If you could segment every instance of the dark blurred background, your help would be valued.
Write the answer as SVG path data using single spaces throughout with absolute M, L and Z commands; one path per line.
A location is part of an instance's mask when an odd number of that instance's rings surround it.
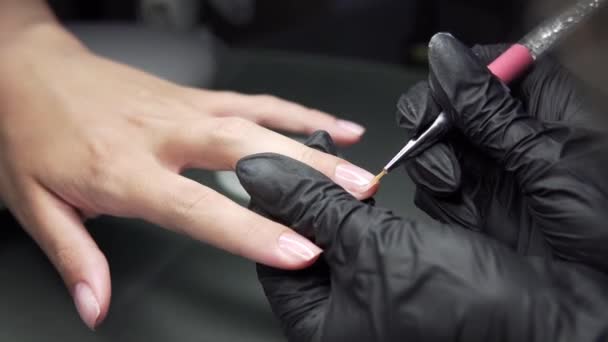
M 53 0 L 49 2 L 63 21 L 109 22 L 134 22 L 171 31 L 191 31 L 202 27 L 216 38 L 230 47 L 279 50 L 360 59 L 368 61 L 414 66 L 425 65 L 426 44 L 433 33 L 447 30 L 468 44 L 506 42 L 516 41 L 542 20 L 556 13 L 575 0 L 522 0 L 500 1 L 474 0 L 207 0 L 159 0 L 99 1 Z M 608 28 L 604 19 L 608 17 L 605 9 L 602 15 L 572 36 L 562 47 L 558 53 L 567 65 L 596 88 L 608 93 L 608 86 L 603 73 L 598 74 L 596 69 L 608 57 L 607 38 Z
M 96 1 L 54 0 L 50 2 L 58 15 L 64 20 L 106 21 L 143 21 L 149 24 L 176 30 L 187 30 L 199 25 L 204 25 L 223 41 L 232 46 L 275 49 L 350 57 L 390 63 L 420 63 L 423 47 L 432 34 L 439 31 L 450 31 L 465 42 L 482 43 L 514 40 L 524 32 L 524 14 L 529 5 L 529 1 L 520 0 L 504 1 L 464 0 L 281 0 L 235 0 L 203 1 L 181 0 L 157 1 Z

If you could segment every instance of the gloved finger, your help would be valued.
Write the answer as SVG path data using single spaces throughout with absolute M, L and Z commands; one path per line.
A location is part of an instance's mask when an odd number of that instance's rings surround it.
M 558 122 L 562 121 L 577 122 L 583 124 L 588 124 L 592 118 L 582 113 L 589 113 L 582 110 L 584 97 L 581 93 L 580 89 L 583 85 L 565 68 L 554 58 L 550 55 L 546 55 L 536 61 L 519 79 L 508 85 L 512 92 L 513 96 L 525 102 L 528 114 L 542 121 Z M 496 44 L 492 45 L 477 45 L 472 48 L 474 52 L 484 64 L 489 64 L 508 48 L 508 44 Z
M 314 149 L 323 153 L 332 155 L 337 157 L 338 152 L 337 147 L 333 140 L 328 132 L 324 131 L 316 131 L 311 135 L 310 135 L 304 143 L 307 147 Z
M 428 82 L 424 81 L 418 83 L 412 87 L 404 94 L 399 99 L 397 105 L 396 119 L 398 126 L 404 130 L 406 139 L 410 139 L 415 137 L 431 124 L 441 111 L 441 109 L 432 97 Z
M 414 183 L 439 196 L 454 193 L 459 187 L 461 173 L 460 166 L 452 148 L 448 143 L 438 143 L 404 165 Z M 404 129 L 406 139 L 410 139 L 415 137 L 430 125 L 440 112 L 440 108 L 433 99 L 427 82 L 422 82 L 417 84 L 399 99 L 397 106 L 397 124 Z
M 257 274 L 275 316 L 279 318 L 283 330 L 289 341 L 309 341 L 313 339 L 313 335 L 318 331 L 324 319 L 327 301 L 330 295 L 330 272 L 323 258 L 317 260 L 313 266 L 299 271 L 285 271 L 257 264 Z M 317 131 L 308 138 L 304 144 L 321 152 L 336 155 L 338 150 L 327 132 Z M 254 198 L 250 204 L 249 209 L 268 218 L 272 218 L 272 216 L 264 212 L 256 203 Z
M 360 202 L 321 173 L 291 158 L 271 153 L 264 153 L 243 158 L 237 165 L 236 172 L 241 183 L 259 207 L 279 222 L 291 227 L 306 237 L 313 239 L 318 246 L 324 249 L 325 257 L 331 267 L 339 267 L 352 258 L 351 253 L 356 253 L 360 238 L 366 233 L 367 227 L 380 226 L 376 220 L 382 217 L 378 209 Z
M 522 100 L 526 105 L 528 114 L 544 122 L 565 122 L 597 129 L 597 117 L 591 116 L 594 112 L 587 107 L 589 99 L 587 95 L 592 91 L 585 91 L 583 83 L 575 77 L 555 59 L 550 56 L 545 56 L 536 62 L 514 90 L 513 95 Z
M 104 319 L 108 312 L 111 294 L 110 272 L 107 260 L 84 226 L 75 210 L 44 189 L 34 186 L 25 206 L 29 209 L 25 212 L 21 209 L 15 212 L 17 218 L 23 224 L 24 228 L 37 243 L 47 256 L 59 273 L 72 296 L 77 310 L 84 323 L 91 329 L 95 329 Z
M 441 197 L 450 196 L 459 189 L 461 181 L 461 168 L 451 144 L 440 142 L 430 147 L 420 155 L 404 165 L 410 177 L 415 184 L 435 196 Z
M 463 180 L 463 186 L 459 192 L 447 197 L 438 197 L 421 188 L 416 188 L 415 199 L 415 204 L 435 220 L 453 226 L 457 226 L 481 233 L 497 241 L 513 250 L 526 255 L 532 255 L 547 256 L 544 238 L 538 239 L 539 231 L 535 229 L 530 229 L 528 224 L 522 224 L 521 217 L 512 215 L 511 210 L 525 206 L 525 202 L 520 200 L 520 196 L 513 196 L 517 189 L 517 184 L 511 184 L 511 178 L 497 175 L 498 179 L 490 178 L 476 181 L 467 179 Z M 503 186 L 497 186 L 492 182 L 500 182 Z M 528 236 L 528 239 L 521 239 L 521 236 Z
M 491 63 L 509 48 L 509 44 L 491 44 L 489 45 L 477 45 L 473 46 L 472 51 L 479 59 L 482 64 L 487 65 L 491 64 Z
M 429 51 L 430 83 L 434 96 L 449 116 L 454 124 L 473 145 L 498 162 L 508 171 L 516 174 L 522 186 L 535 177 L 557 158 L 561 149 L 561 142 L 549 138 L 544 134 L 545 128 L 541 123 L 527 114 L 521 102 L 511 96 L 500 81 L 491 75 L 489 71 L 469 49 L 449 34 L 437 34 L 432 38 Z
M 323 260 L 319 259 L 315 264 L 308 268 L 296 271 L 284 271 L 257 264 L 258 277 L 261 283 L 274 315 L 279 318 L 282 328 L 289 341 L 312 341 L 314 335 L 318 333 L 323 322 L 331 289 L 329 271 L 327 265 Z
M 474 231 L 479 231 L 482 229 L 481 214 L 477 205 L 473 198 L 469 194 L 460 192 L 448 197 L 437 197 L 432 193 L 423 188 L 417 188 L 415 194 L 414 201 L 417 207 L 424 211 L 432 218 L 440 222 Z

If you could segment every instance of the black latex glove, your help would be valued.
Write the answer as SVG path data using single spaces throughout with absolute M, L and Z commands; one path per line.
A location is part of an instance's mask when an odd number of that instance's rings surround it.
M 410 176 L 417 183 L 416 204 L 435 219 L 485 233 L 525 255 L 536 255 L 583 263 L 604 271 L 608 269 L 608 148 L 603 140 L 606 134 L 592 131 L 594 120 L 577 88 L 577 83 L 559 64 L 548 57 L 538 61 L 523 79 L 510 86 L 512 94 L 484 67 L 502 52 L 506 46 L 475 47 L 472 52 L 451 36 L 443 34 L 433 38 L 429 52 L 430 80 L 414 86 L 399 102 L 398 121 L 410 137 L 428 126 L 443 107 L 458 131 L 406 165 Z
M 539 258 L 519 256 L 503 244 L 462 228 L 443 225 L 423 225 L 395 216 L 389 211 L 360 202 L 319 172 L 295 160 L 275 154 L 261 154 L 242 159 L 237 166 L 237 176 L 252 198 L 251 208 L 277 221 L 292 227 L 302 234 L 314 240 L 324 251 L 319 260 L 309 269 L 298 271 L 285 271 L 258 265 L 258 274 L 272 308 L 290 341 L 380 341 L 384 342 L 397 341 L 515 341 L 600 341 L 608 338 L 608 279 L 603 274 L 581 266 Z M 307 144 L 327 152 L 334 150 L 327 134 L 316 133 Z

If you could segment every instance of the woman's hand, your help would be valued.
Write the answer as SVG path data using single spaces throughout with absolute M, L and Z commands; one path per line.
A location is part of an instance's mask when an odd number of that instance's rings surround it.
M 44 251 L 60 273 L 73 296 L 80 315 L 89 327 L 94 328 L 105 318 L 110 302 L 110 277 L 107 261 L 83 225 L 85 218 L 103 214 L 144 219 L 261 263 L 285 269 L 296 269 L 311 265 L 322 250 L 289 229 L 243 208 L 207 187 L 179 175 L 180 170 L 191 168 L 218 170 L 232 169 L 241 157 L 260 152 L 274 152 L 289 156 L 315 168 L 361 199 L 375 190 L 368 188 L 371 174 L 339 158 L 317 151 L 257 125 L 261 124 L 298 133 L 309 133 L 318 128 L 328 130 L 338 142 L 349 144 L 357 141 L 365 129 L 355 124 L 338 120 L 327 114 L 265 95 L 252 96 L 187 88 L 167 82 L 145 73 L 94 55 L 54 23 L 33 26 L 10 39 L 0 39 L 0 193 L 2 200 Z

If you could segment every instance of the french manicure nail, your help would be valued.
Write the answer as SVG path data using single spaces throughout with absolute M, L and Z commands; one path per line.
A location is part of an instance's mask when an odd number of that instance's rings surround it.
M 336 125 L 345 130 L 358 136 L 362 135 L 365 131 L 364 127 L 358 124 L 351 121 L 341 120 L 336 120 Z
M 284 232 L 279 238 L 278 242 L 279 248 L 292 258 L 297 259 L 297 261 L 309 261 L 313 259 L 319 255 L 323 251 L 311 242 L 304 238 L 293 232 Z
M 95 296 L 91 288 L 87 284 L 83 282 L 78 282 L 74 288 L 73 295 L 76 307 L 79 314 L 81 318 L 88 327 L 93 330 L 95 329 L 98 319 L 100 315 L 100 307 L 98 301 Z
M 370 184 L 374 178 L 374 175 L 358 167 L 351 164 L 341 164 L 336 167 L 335 172 L 336 182 L 346 189 L 351 191 L 360 192 L 368 188 Z

